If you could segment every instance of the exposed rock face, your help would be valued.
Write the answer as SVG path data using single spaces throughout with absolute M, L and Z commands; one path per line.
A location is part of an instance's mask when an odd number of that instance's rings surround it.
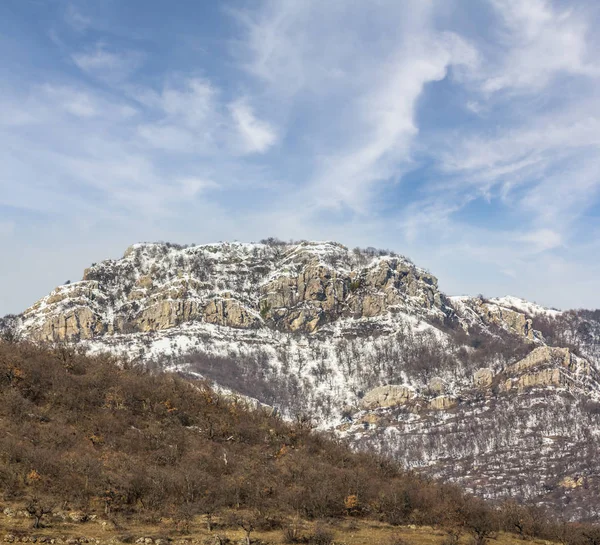
M 486 323 L 490 323 L 507 328 L 517 334 L 531 340 L 535 339 L 532 324 L 532 320 L 522 313 L 509 309 L 501 307 L 495 304 L 483 302 L 477 300 L 476 308 Z
M 415 393 L 411 388 L 401 385 L 387 385 L 375 388 L 366 393 L 362 400 L 362 406 L 366 409 L 372 409 L 380 407 L 392 407 L 405 404 L 415 397 Z
M 443 396 L 438 396 L 432 399 L 429 403 L 429 407 L 434 410 L 448 410 L 453 408 L 458 405 L 458 401 L 454 397 L 441 395 Z
M 260 319 L 255 315 L 249 312 L 240 302 L 229 298 L 211 301 L 204 309 L 204 318 L 206 322 L 214 324 L 236 328 L 246 328 L 257 327 L 260 323 Z
M 51 341 L 64 340 L 71 341 L 89 338 L 106 332 L 106 324 L 101 320 L 98 310 L 106 304 L 106 298 L 98 282 L 92 281 L 83 281 L 58 287 L 45 298 L 37 302 L 24 313 L 24 319 L 31 323 L 29 335 L 32 340 L 43 341 Z
M 510 374 L 518 373 L 543 365 L 554 363 L 565 367 L 571 369 L 573 364 L 573 358 L 568 348 L 542 346 L 535 349 L 527 356 L 523 359 L 508 367 L 506 372 Z
M 104 334 L 163 331 L 188 322 L 198 321 L 235 328 L 255 328 L 263 325 L 284 331 L 314 333 L 325 324 L 344 318 L 371 318 L 387 314 L 393 309 L 442 318 L 453 310 L 443 305 L 436 278 L 401 257 L 359 255 L 336 243 L 302 243 L 284 247 L 263 245 L 223 244 L 182 248 L 158 244 L 135 245 L 129 248 L 122 259 L 100 263 L 85 270 L 83 281 L 71 286 L 60 287 L 25 312 L 24 324 L 29 336 L 41 340 L 91 339 Z
M 486 388 L 491 386 L 493 381 L 494 375 L 492 369 L 486 368 L 482 368 L 477 371 L 473 374 L 473 379 L 475 386 L 482 388 Z
M 533 321 L 525 313 L 512 308 L 505 307 L 500 304 L 501 299 L 491 300 L 487 300 L 481 297 L 452 297 L 451 299 L 459 313 L 470 323 L 478 323 L 485 326 L 495 326 L 517 335 L 531 341 L 538 340 L 542 336 L 533 329 Z M 504 298 L 510 301 L 512 298 Z
M 529 388 L 553 386 L 560 387 L 567 387 L 574 381 L 588 380 L 590 373 L 589 362 L 575 357 L 568 348 L 540 346 L 531 351 L 526 357 L 506 367 L 498 374 L 500 391 L 505 392 L 515 389 L 522 391 Z M 495 376 L 491 369 L 480 369 L 473 376 L 474 384 L 480 388 L 490 388 L 494 382 Z
M 521 390 L 528 388 L 539 386 L 560 386 L 566 382 L 559 369 L 547 369 L 534 373 L 526 374 L 518 378 L 517 388 Z
M 49 316 L 43 323 L 42 328 L 35 333 L 35 339 L 44 341 L 65 340 L 71 341 L 93 337 L 94 335 L 104 333 L 105 326 L 89 307 L 78 307 L 61 314 Z
M 534 387 L 563 386 L 567 384 L 568 382 L 565 376 L 560 369 L 550 368 L 534 372 L 529 372 L 518 377 L 506 379 L 501 385 L 500 391 L 507 392 L 513 389 L 516 389 L 520 391 Z
M 374 266 L 358 272 L 342 273 L 317 261 L 310 262 L 297 274 L 286 274 L 278 276 L 264 285 L 261 290 L 263 298 L 261 302 L 264 317 L 273 321 L 281 328 L 291 331 L 313 332 L 326 322 L 334 320 L 342 316 L 352 316 L 356 318 L 371 318 L 387 313 L 391 307 L 405 304 L 407 297 L 417 300 L 417 304 L 427 309 L 442 308 L 441 297 L 437 287 L 437 279 L 431 275 L 414 267 L 403 260 L 396 258 L 380 260 Z
M 585 482 L 583 476 L 578 475 L 576 476 L 567 476 L 562 479 L 559 484 L 561 487 L 569 489 L 574 489 L 583 486 Z
M 445 380 L 439 377 L 433 377 L 428 384 L 428 390 L 436 394 L 443 394 L 445 391 L 447 386 Z
M 150 306 L 143 309 L 134 319 L 129 322 L 132 329 L 143 332 L 162 330 L 171 328 L 185 321 L 189 321 L 200 317 L 200 310 L 197 301 L 166 300 L 155 302 Z

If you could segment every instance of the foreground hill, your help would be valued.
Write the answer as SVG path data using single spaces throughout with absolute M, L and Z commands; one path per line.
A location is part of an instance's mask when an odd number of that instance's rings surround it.
M 169 374 L 152 374 L 106 357 L 89 358 L 71 349 L 44 350 L 31 345 L 0 343 L 0 485 L 5 517 L 13 518 L 25 509 L 37 528 L 49 524 L 61 529 L 60 516 L 75 523 L 93 519 L 109 528 L 144 526 L 154 533 L 167 520 L 173 532 L 188 533 L 187 527 L 201 514 L 210 532 L 213 518 L 223 527 L 244 529 L 248 536 L 256 530 L 287 530 L 289 540 L 303 541 L 288 523 L 292 516 L 303 520 L 356 518 L 382 521 L 392 525 L 434 525 L 442 535 L 457 538 L 466 531 L 483 543 L 492 533 L 503 528 L 530 537 L 558 538 L 568 529 L 574 543 L 586 543 L 585 533 L 596 529 L 563 525 L 547 520 L 541 511 L 508 503 L 501 510 L 465 494 L 456 487 L 427 480 L 377 456 L 354 453 L 345 445 L 312 431 L 306 420 L 288 424 L 266 409 L 250 410 L 242 400 L 221 397 L 201 382 L 190 382 Z
M 600 314 L 586 311 L 559 312 L 515 298 L 449 297 L 439 291 L 436 277 L 399 255 L 374 249 L 350 250 L 334 242 L 283 243 L 272 239 L 259 244 L 226 243 L 185 247 L 168 244 L 137 244 L 128 249 L 123 258 L 95 264 L 86 270 L 82 281 L 61 286 L 20 315 L 5 320 L 5 334 L 45 342 L 78 342 L 94 352 L 109 351 L 148 365 L 210 380 L 219 391 L 234 392 L 278 409 L 284 416 L 309 415 L 321 429 L 334 430 L 358 450 L 376 450 L 400 460 L 405 466 L 456 481 L 486 498 L 519 497 L 552 507 L 571 518 L 598 519 L 600 501 L 600 471 L 595 461 L 600 451 Z

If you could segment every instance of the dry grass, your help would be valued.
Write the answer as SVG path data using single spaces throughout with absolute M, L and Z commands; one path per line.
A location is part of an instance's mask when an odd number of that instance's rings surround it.
M 102 543 L 133 543 L 140 537 L 160 538 L 176 541 L 187 541 L 210 544 L 217 543 L 216 536 L 226 537 L 233 544 L 242 543 L 245 535 L 242 530 L 225 526 L 218 518 L 212 532 L 208 531 L 203 517 L 196 517 L 190 522 L 188 531 L 182 531 L 172 519 L 164 518 L 154 523 L 137 521 L 119 520 L 116 526 L 100 520 L 77 523 L 58 520 L 47 521 L 42 529 L 33 529 L 31 519 L 24 517 L 8 517 L 0 512 L 0 542 L 7 533 L 19 536 L 33 536 L 51 538 L 60 537 L 64 539 L 85 537 L 91 540 L 98 540 Z M 424 526 L 395 526 L 372 520 L 346 518 L 338 520 L 314 522 L 302 521 L 300 534 L 307 537 L 314 533 L 316 525 L 324 528 L 333 535 L 333 545 L 393 545 L 402 543 L 406 545 L 443 545 L 445 534 L 440 529 Z M 284 530 L 256 531 L 252 533 L 252 541 L 272 545 L 290 545 L 286 542 Z M 514 534 L 500 533 L 490 540 L 490 545 L 523 545 L 523 540 Z M 461 536 L 460 545 L 470 545 L 471 539 L 468 534 Z M 530 540 L 529 545 L 549 545 L 550 541 Z

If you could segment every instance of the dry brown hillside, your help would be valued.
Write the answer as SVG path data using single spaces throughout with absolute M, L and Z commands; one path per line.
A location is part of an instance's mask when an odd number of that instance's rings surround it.
M 291 424 L 280 419 L 269 410 L 250 410 L 243 402 L 220 397 L 204 384 L 127 366 L 108 356 L 89 357 L 68 346 L 41 349 L 31 344 L 0 342 L 0 488 L 5 509 L 4 524 L 16 538 L 24 526 L 39 526 L 38 532 L 63 532 L 65 514 L 77 513 L 76 520 L 94 520 L 124 537 L 127 527 L 172 537 L 189 535 L 202 518 L 208 532 L 242 532 L 247 536 L 262 535 L 275 542 L 280 539 L 315 542 L 320 532 L 349 543 L 360 543 L 370 524 L 392 537 L 398 533 L 391 527 L 435 527 L 436 542 L 451 544 L 468 537 L 480 544 L 503 529 L 527 538 L 559 539 L 596 545 L 598 533 L 593 527 L 565 526 L 536 509 L 508 503 L 500 507 L 466 495 L 457 488 L 420 477 L 380 457 L 352 452 L 341 442 L 314 432 L 309 422 L 301 418 Z M 304 520 L 307 526 L 294 534 L 292 520 Z M 314 529 L 315 521 L 329 521 L 330 530 Z M 29 513 L 27 520 L 6 515 Z M 77 528 L 76 533 L 84 536 L 89 531 Z

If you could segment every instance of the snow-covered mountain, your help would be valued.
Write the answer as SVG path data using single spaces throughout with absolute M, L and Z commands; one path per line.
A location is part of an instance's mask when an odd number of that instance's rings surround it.
M 407 259 L 386 251 L 350 249 L 333 242 L 284 243 L 271 239 L 259 244 L 225 243 L 185 247 L 169 244 L 135 244 L 120 259 L 94 264 L 84 272 L 83 280 L 59 287 L 17 317 L 5 317 L 3 328 L 38 342 L 80 342 L 93 351 L 109 350 L 151 365 L 214 381 L 221 388 L 276 407 L 286 416 L 309 415 L 321 428 L 334 430 L 358 448 L 376 449 L 401 459 L 407 466 L 461 482 L 479 494 L 498 498 L 512 494 L 559 507 L 568 517 L 591 518 L 599 516 L 600 475 L 595 461 L 600 451 L 600 312 L 551 310 L 517 298 L 448 297 L 439 291 L 436 278 Z

